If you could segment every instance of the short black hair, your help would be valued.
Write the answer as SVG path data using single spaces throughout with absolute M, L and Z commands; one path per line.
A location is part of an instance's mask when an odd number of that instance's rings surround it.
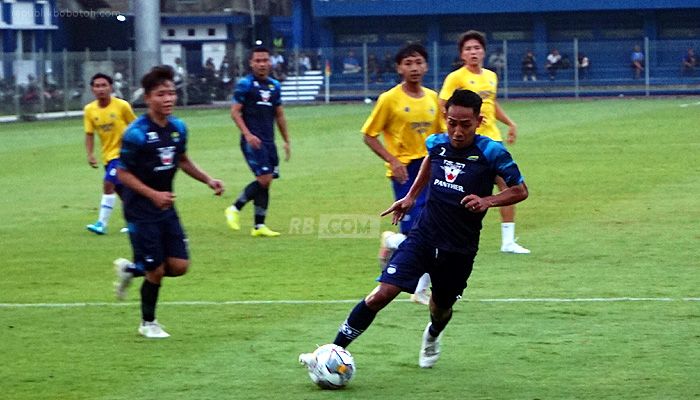
M 174 70 L 171 66 L 167 65 L 160 65 L 158 66 L 154 66 L 148 73 L 143 76 L 141 80 L 141 84 L 146 94 L 150 93 L 153 89 L 162 84 L 168 81 L 174 82 Z
M 446 103 L 445 109 L 446 113 L 452 105 L 455 105 L 473 109 L 475 116 L 479 116 L 482 104 L 482 100 L 480 96 L 474 92 L 470 90 L 462 89 L 458 89 L 454 91 L 452 95 Z
M 458 51 L 461 53 L 463 45 L 466 41 L 474 39 L 478 41 L 486 51 L 487 43 L 485 34 L 479 31 L 473 30 L 469 30 L 461 35 L 460 40 L 458 46 Z
M 247 59 L 251 60 L 253 57 L 254 53 L 266 53 L 269 55 L 271 54 L 269 49 L 265 47 L 261 46 L 256 46 L 256 47 L 252 49 L 249 55 L 249 58 Z
M 400 64 L 402 60 L 415 54 L 422 56 L 427 63 L 428 59 L 428 54 L 424 46 L 418 43 L 409 43 L 398 51 L 395 57 L 396 64 Z
M 103 79 L 107 80 L 110 85 L 113 85 L 113 78 L 110 76 L 106 74 L 102 73 L 96 73 L 96 74 L 92 76 L 90 82 L 90 86 L 94 86 L 94 81 L 98 79 Z

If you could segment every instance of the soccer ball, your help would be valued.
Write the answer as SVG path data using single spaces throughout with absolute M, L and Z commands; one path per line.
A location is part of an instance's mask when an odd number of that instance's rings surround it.
M 355 369 L 354 359 L 348 351 L 341 347 L 334 344 L 327 344 L 317 348 L 313 353 L 315 365 L 309 365 L 309 375 L 311 379 L 315 384 L 324 389 L 339 389 L 347 385 L 354 375 Z

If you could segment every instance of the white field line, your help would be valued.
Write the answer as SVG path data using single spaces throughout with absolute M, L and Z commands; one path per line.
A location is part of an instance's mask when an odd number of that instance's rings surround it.
M 700 297 L 685 297 L 681 298 L 661 297 L 602 297 L 600 298 L 504 298 L 482 299 L 462 299 L 461 301 L 481 303 L 601 303 L 624 302 L 700 302 Z M 240 305 L 299 305 L 310 304 L 314 305 L 331 304 L 341 304 L 346 303 L 353 304 L 359 301 L 358 299 L 350 299 L 346 300 L 258 300 L 236 301 L 169 301 L 159 302 L 159 305 L 190 306 L 217 306 Z M 27 308 L 71 308 L 94 307 L 115 307 L 134 306 L 140 304 L 136 302 L 76 302 L 72 303 L 0 303 L 0 309 Z M 397 299 L 398 302 L 408 302 L 408 299 Z
M 700 100 L 699 102 L 689 103 L 680 104 L 679 106 L 682 108 L 685 108 L 691 106 L 696 106 L 700 105 Z

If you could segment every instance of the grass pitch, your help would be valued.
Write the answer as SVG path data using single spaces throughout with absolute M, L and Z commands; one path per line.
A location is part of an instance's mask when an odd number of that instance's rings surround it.
M 286 108 L 293 142 L 292 161 L 281 165 L 282 178 L 273 184 L 268 225 L 284 234 L 271 240 L 248 237 L 252 206 L 242 212 L 243 230 L 228 231 L 222 212 L 252 178 L 238 150 L 238 133 L 225 110 L 179 110 L 190 129 L 189 154 L 198 164 L 227 184 L 224 199 L 214 197 L 207 187 L 181 174 L 176 179 L 177 206 L 189 237 L 193 265 L 186 277 L 164 280 L 157 316 L 173 337 L 162 341 L 145 341 L 135 332 L 139 321 L 138 282 L 123 304 L 113 300 L 111 260 L 130 255 L 128 239 L 117 231 L 123 224 L 120 206 L 112 217 L 109 235 L 97 238 L 83 228 L 97 217 L 102 171 L 89 168 L 85 159 L 81 120 L 4 124 L 0 130 L 0 242 L 2 257 L 0 288 L 0 379 L 3 399 L 326 399 L 465 398 L 488 399 L 687 399 L 700 397 L 700 307 L 697 272 L 700 173 L 696 99 L 581 100 L 506 101 L 504 108 L 519 125 L 519 142 L 510 148 L 529 185 L 530 198 L 518 206 L 517 231 L 520 242 L 534 252 L 526 256 L 500 254 L 498 213 L 492 210 L 485 220 L 480 250 L 469 286 L 445 334 L 442 359 L 431 371 L 416 367 L 420 336 L 429 316 L 425 308 L 407 302 L 404 296 L 381 312 L 370 329 L 349 348 L 357 361 L 357 375 L 346 389 L 330 393 L 316 389 L 296 361 L 297 354 L 333 340 L 335 331 L 353 305 L 375 285 L 378 231 L 390 228 L 389 221 L 376 218 L 393 200 L 380 160 L 362 144 L 359 130 L 371 107 L 364 104 Z

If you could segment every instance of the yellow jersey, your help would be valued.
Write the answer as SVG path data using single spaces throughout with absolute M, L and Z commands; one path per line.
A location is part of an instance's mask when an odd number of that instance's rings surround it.
M 478 94 L 482 99 L 481 115 L 483 120 L 477 131 L 478 134 L 486 136 L 495 141 L 502 141 L 501 133 L 497 125 L 495 102 L 496 102 L 498 79 L 497 75 L 492 71 L 482 68 L 480 74 L 474 74 L 465 67 L 463 67 L 451 73 L 446 77 L 440 92 L 439 98 L 446 101 L 450 98 L 454 91 L 458 89 L 465 89 L 470 90 Z
M 123 133 L 127 127 L 136 117 L 129 103 L 113 96 L 108 106 L 103 108 L 101 107 L 96 99 L 84 107 L 84 129 L 86 134 L 93 135 L 96 131 L 100 139 L 102 159 L 105 166 L 110 161 L 119 157 L 120 150 Z
M 383 133 L 385 149 L 405 165 L 413 160 L 425 157 L 427 153 L 425 139 L 432 134 L 446 131 L 446 126 L 439 110 L 437 92 L 423 87 L 424 95 L 420 98 L 411 97 L 404 92 L 400 83 L 398 85 L 380 95 L 373 110 L 361 129 L 362 133 L 371 137 L 377 137 Z M 388 170 L 387 176 L 392 177 L 390 165 L 385 163 Z

